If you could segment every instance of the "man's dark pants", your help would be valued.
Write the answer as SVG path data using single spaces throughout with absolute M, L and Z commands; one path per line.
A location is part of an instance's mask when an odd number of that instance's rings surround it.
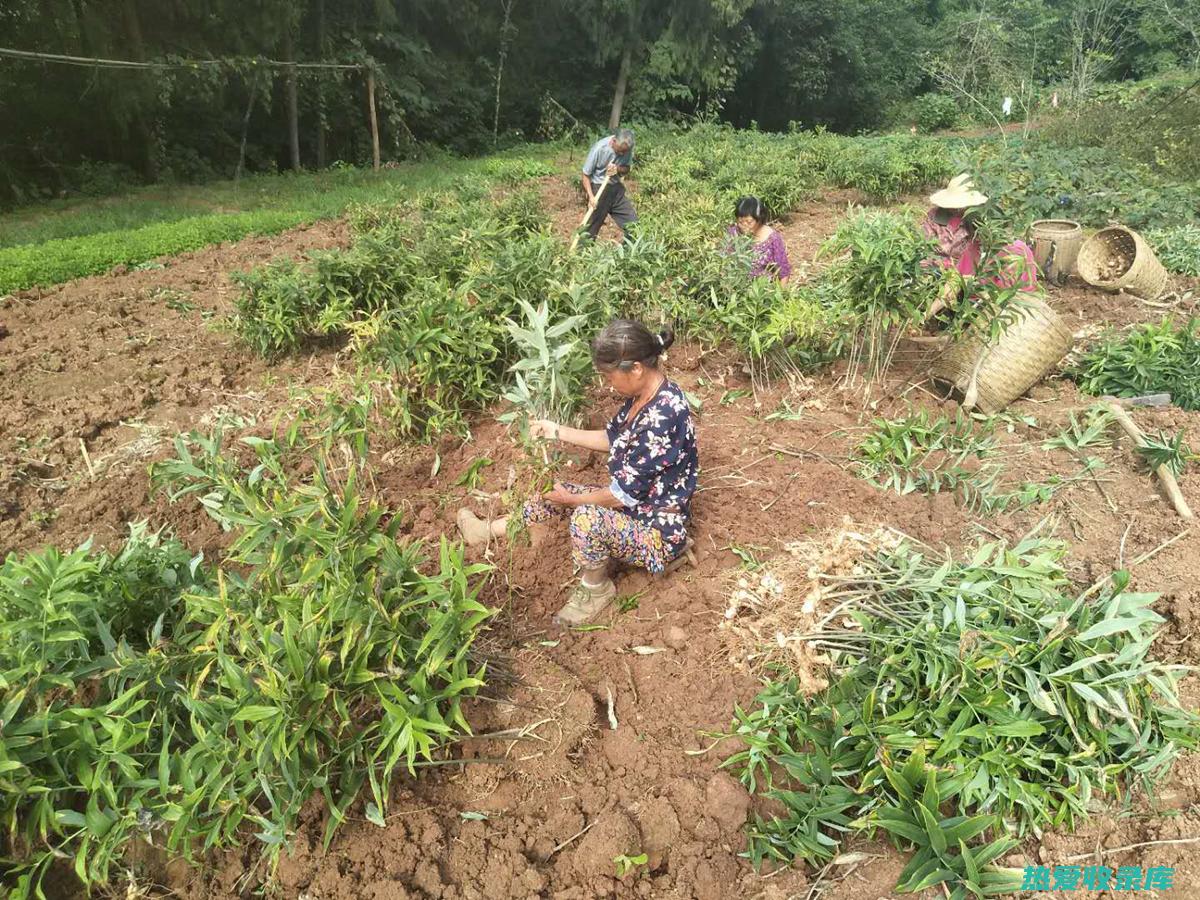
M 606 217 L 610 216 L 622 231 L 624 239 L 628 239 L 629 225 L 637 222 L 637 214 L 626 194 L 624 186 L 620 181 L 610 181 L 605 188 L 589 221 L 588 234 L 593 240 L 597 237 Z M 599 187 L 594 185 L 594 190 L 599 191 Z

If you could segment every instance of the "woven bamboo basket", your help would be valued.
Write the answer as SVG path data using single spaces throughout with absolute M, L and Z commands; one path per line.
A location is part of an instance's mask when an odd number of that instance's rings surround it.
M 1077 259 L 1083 240 L 1083 232 L 1079 223 L 1068 220 L 1040 220 L 1034 222 L 1031 228 L 1030 237 L 1035 260 L 1047 281 L 1062 285 L 1074 272 Z
M 1074 336 L 1041 296 L 1030 294 L 1022 298 L 1023 309 L 994 342 L 989 343 L 984 329 L 978 329 L 949 345 L 933 361 L 929 372 L 933 377 L 950 384 L 963 395 L 962 407 L 989 413 L 1000 411 L 1039 381 L 1058 364 L 1071 348 Z
M 1126 292 L 1150 301 L 1160 297 L 1167 289 L 1168 273 L 1157 259 L 1152 248 L 1137 232 L 1122 226 L 1112 226 L 1099 231 L 1086 241 L 1080 250 L 1077 262 L 1078 273 L 1088 284 L 1112 292 Z

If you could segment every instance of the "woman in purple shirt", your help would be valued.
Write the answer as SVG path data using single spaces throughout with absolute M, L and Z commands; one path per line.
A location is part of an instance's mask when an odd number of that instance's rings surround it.
M 761 200 L 751 195 L 738 199 L 735 208 L 735 224 L 729 228 L 727 233 L 731 239 L 740 236 L 752 239 L 753 260 L 750 273 L 754 277 L 767 275 L 778 279 L 780 283 L 786 285 L 791 274 L 791 268 L 784 242 L 781 235 L 767 224 L 767 210 Z

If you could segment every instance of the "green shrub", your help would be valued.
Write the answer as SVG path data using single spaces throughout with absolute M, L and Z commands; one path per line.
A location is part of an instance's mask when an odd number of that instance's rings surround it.
M 954 98 L 942 94 L 930 93 L 916 98 L 912 104 L 912 112 L 919 130 L 928 133 L 953 127 L 957 123 L 959 116 L 958 106 Z
M 161 541 L 138 526 L 116 557 L 84 547 L 66 555 L 54 549 L 8 557 L 0 567 L 0 670 L 2 810 L 9 832 L 1 860 L 13 898 L 33 897 L 50 865 L 65 858 L 85 885 L 102 885 L 130 842 L 146 839 L 190 860 L 253 833 L 273 865 L 296 830 L 301 808 L 315 795 L 323 796 L 329 810 L 326 846 L 356 800 L 365 793 L 367 819 L 382 826 L 396 766 L 414 771 L 467 728 L 459 703 L 482 685 L 483 667 L 470 656 L 473 638 L 491 613 L 475 600 L 484 566 L 465 566 L 459 550 L 443 543 L 438 560 L 429 568 L 417 547 L 397 543 L 398 518 L 384 525 L 384 510 L 358 495 L 358 463 L 337 456 L 336 471 L 320 453 L 311 459 L 308 478 L 294 482 L 283 473 L 284 444 L 250 438 L 255 465 L 245 467 L 221 447 L 220 437 L 193 436 L 176 442 L 177 458 L 154 465 L 151 482 L 177 498 L 192 494 L 234 538 L 219 578 L 175 541 Z
M 382 369 L 390 376 L 389 392 L 395 400 L 397 425 L 401 436 L 432 439 L 444 433 L 468 434 L 466 416 L 499 399 L 503 375 L 514 357 L 501 326 L 488 310 L 473 302 L 465 288 L 453 289 L 438 281 L 423 281 L 406 297 L 406 306 L 383 309 L 356 324 L 351 348 L 362 361 Z
M 277 259 L 265 266 L 246 273 L 235 273 L 234 280 L 242 289 L 235 301 L 234 329 L 257 353 L 268 358 L 273 358 L 297 348 L 314 330 L 314 319 L 320 310 L 317 304 L 318 289 L 315 274 L 289 259 Z
M 488 159 L 483 163 L 482 170 L 485 175 L 503 184 L 510 185 L 515 185 L 525 181 L 551 176 L 555 174 L 555 168 L 540 160 L 523 158 L 496 157 Z
M 1158 258 L 1167 269 L 1173 273 L 1195 277 L 1200 277 L 1200 224 L 1187 223 L 1157 229 L 1147 233 L 1146 237 L 1153 247 Z
M 1113 95 L 1101 95 L 1085 105 L 1063 113 L 1046 124 L 1043 130 L 1045 137 L 1061 147 L 1102 147 L 1139 168 L 1146 167 L 1173 180 L 1200 180 L 1200 156 L 1195 152 L 1200 143 L 1200 97 L 1187 89 L 1190 78 L 1158 89 Z
M 858 189 L 873 199 L 887 201 L 945 180 L 954 172 L 950 157 L 943 144 L 934 140 L 906 136 L 855 140 L 847 142 L 842 151 L 829 161 L 826 175 L 836 186 Z
M 1091 147 L 1068 149 L 1036 138 L 1027 140 L 1010 140 L 1007 146 L 997 143 L 981 143 L 957 155 L 957 169 L 971 172 L 979 188 L 991 198 L 984 213 L 1010 231 L 1023 232 L 1033 220 L 1048 218 L 1072 218 L 1087 226 L 1101 227 L 1114 219 L 1139 230 L 1195 221 L 1198 212 L 1196 187 L 1161 178 L 1146 168 L 1122 160 L 1106 149 Z
M 821 249 L 823 255 L 837 257 L 825 274 L 836 294 L 842 298 L 847 312 L 846 328 L 852 333 L 855 359 L 864 363 L 871 374 L 881 371 L 889 365 L 893 347 L 890 336 L 923 320 L 942 283 L 941 270 L 924 264 L 933 251 L 933 243 L 919 231 L 911 212 L 902 214 L 879 211 L 862 211 L 847 218 Z

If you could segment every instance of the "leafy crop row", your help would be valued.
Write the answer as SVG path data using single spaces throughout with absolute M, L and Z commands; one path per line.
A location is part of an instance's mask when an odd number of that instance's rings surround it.
M 39 285 L 46 286 L 86 275 L 103 273 L 119 265 L 136 266 L 155 259 L 253 235 L 270 235 L 313 221 L 340 216 L 356 203 L 367 201 L 378 203 L 412 192 L 415 185 L 443 184 L 466 170 L 485 182 L 511 186 L 550 174 L 554 171 L 539 159 L 500 156 L 485 161 L 407 165 L 398 173 L 375 174 L 346 167 L 315 174 L 263 176 L 198 188 L 178 188 L 168 200 L 155 202 L 139 195 L 93 209 L 86 205 L 37 215 L 16 215 L 0 236 L 0 294 Z
M 530 350 L 505 322 L 531 321 L 532 297 L 545 312 L 547 329 L 566 321 L 599 323 L 620 312 L 651 322 L 666 320 L 700 340 L 731 338 L 755 364 L 782 343 L 783 333 L 771 327 L 772 315 L 788 292 L 773 280 L 749 278 L 749 248 L 740 242 L 723 247 L 724 216 L 713 205 L 672 194 L 654 200 L 663 205 L 626 245 L 597 244 L 573 253 L 544 226 L 538 191 L 522 187 L 495 198 L 486 182 L 463 181 L 454 191 L 425 196 L 398 210 L 356 213 L 357 233 L 352 248 L 315 253 L 306 265 L 283 260 L 241 276 L 235 328 L 252 347 L 267 357 L 289 352 L 310 339 L 349 337 L 349 350 L 358 361 L 390 376 L 397 421 L 404 436 L 423 437 L 465 429 L 466 416 L 514 390 L 512 370 Z M 583 356 L 581 344 L 573 351 L 576 361 Z

